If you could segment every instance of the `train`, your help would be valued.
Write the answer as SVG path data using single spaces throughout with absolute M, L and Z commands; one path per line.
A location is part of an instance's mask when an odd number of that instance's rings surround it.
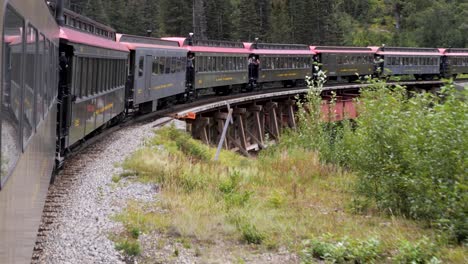
M 363 76 L 411 75 L 418 79 L 448 78 L 468 73 L 468 49 L 455 48 L 342 47 L 266 43 L 202 40 L 191 34 L 186 37 L 157 38 L 120 34 L 110 27 L 63 8 L 63 1 L 44 1 L 4 0 L 0 9 L 2 16 L 3 51 L 0 55 L 1 85 L 0 159 L 1 163 L 0 188 L 0 263 L 30 262 L 48 188 L 54 171 L 62 166 L 71 150 L 106 127 L 120 122 L 129 114 L 148 113 L 176 104 L 190 102 L 205 94 L 227 94 L 235 92 L 246 92 L 280 86 L 287 87 L 303 86 L 306 75 L 313 76 L 319 71 L 326 72 L 330 80 L 353 82 Z

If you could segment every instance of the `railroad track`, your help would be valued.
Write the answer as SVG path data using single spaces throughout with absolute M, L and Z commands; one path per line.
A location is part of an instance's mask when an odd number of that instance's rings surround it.
M 69 155 L 63 167 L 54 179 L 53 183 L 50 185 L 43 211 L 41 223 L 38 232 L 31 263 L 35 264 L 39 263 L 43 263 L 43 250 L 47 235 L 57 227 L 56 223 L 62 209 L 68 202 L 72 186 L 80 182 L 80 173 L 89 161 L 97 159 L 100 155 L 104 148 L 103 144 L 97 144 L 111 134 L 116 132 L 125 127 L 133 125 L 141 125 L 153 122 L 157 119 L 161 119 L 161 121 L 156 123 L 153 127 L 161 126 L 169 122 L 175 118 L 175 114 L 190 110 L 201 106 L 208 105 L 222 101 L 226 101 L 245 97 L 266 96 L 270 93 L 275 94 L 288 91 L 304 91 L 305 87 L 286 88 L 280 87 L 249 93 L 243 93 L 224 96 L 207 95 L 193 103 L 172 106 L 166 109 L 139 116 L 135 116 L 131 115 L 122 122 L 104 130 L 100 133 L 85 141 Z M 334 84 L 324 87 L 331 90 L 341 87 L 356 88 L 360 84 Z
M 53 231 L 56 218 L 60 216 L 60 211 L 67 202 L 70 188 L 80 180 L 79 176 L 80 172 L 87 162 L 96 158 L 100 155 L 103 147 L 87 147 L 77 156 L 73 159 L 67 162 L 54 183 L 50 185 L 43 211 L 41 223 L 39 227 L 36 243 L 33 252 L 32 263 L 43 263 L 41 260 L 45 239 L 49 232 Z

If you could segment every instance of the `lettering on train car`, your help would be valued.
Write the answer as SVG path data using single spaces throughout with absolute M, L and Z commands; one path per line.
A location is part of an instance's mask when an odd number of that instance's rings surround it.
M 358 69 L 341 69 L 340 72 L 358 72 Z
M 170 84 L 165 84 L 153 87 L 152 89 L 154 90 L 158 90 L 172 87 L 175 85 L 172 83 L 168 83 Z
M 75 119 L 74 122 L 73 121 L 75 127 L 79 127 L 80 125 L 80 119 Z
M 285 77 L 296 76 L 299 74 L 295 73 L 282 73 L 284 74 L 279 74 L 276 76 L 281 77 Z
M 233 77 L 220 77 L 222 78 L 218 78 L 216 79 L 217 83 L 219 81 L 229 81 L 233 80 Z

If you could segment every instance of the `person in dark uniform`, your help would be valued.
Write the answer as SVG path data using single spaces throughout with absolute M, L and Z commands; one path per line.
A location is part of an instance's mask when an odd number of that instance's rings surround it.
M 69 67 L 69 63 L 68 59 L 65 54 L 65 52 L 60 52 L 59 63 L 60 85 L 61 83 L 62 85 L 67 83 L 67 72 Z
M 248 62 L 249 66 L 249 74 L 251 79 L 257 80 L 258 78 L 259 72 L 259 68 L 260 62 L 258 58 L 254 55 L 250 57 Z
M 186 71 L 187 73 L 187 85 L 190 86 L 191 86 L 194 81 L 194 78 L 195 58 L 193 53 L 189 53 L 187 57 Z

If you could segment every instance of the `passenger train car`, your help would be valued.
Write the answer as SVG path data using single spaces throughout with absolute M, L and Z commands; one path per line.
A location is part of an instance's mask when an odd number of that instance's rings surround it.
M 305 76 L 311 75 L 313 62 L 313 56 L 315 52 L 311 51 L 310 47 L 306 45 L 288 44 L 250 43 L 245 43 L 246 47 L 249 48 L 251 54 L 259 58 L 261 63 L 258 75 L 258 83 L 261 85 L 276 82 L 281 82 L 284 87 L 289 86 L 304 85 Z
M 207 40 L 193 40 L 191 36 L 190 38 L 163 38 L 166 40 L 174 41 L 178 43 L 180 47 L 186 49 L 188 57 L 192 60 L 193 68 L 188 68 L 187 81 L 188 89 L 193 91 L 196 95 L 200 90 L 211 89 L 218 94 L 227 94 L 234 90 L 240 90 L 244 89 L 248 82 L 247 59 L 248 61 L 249 51 L 242 42 L 217 41 Z
M 442 58 L 442 67 L 441 72 L 445 78 L 451 77 L 456 78 L 460 74 L 468 74 L 468 49 L 462 49 L 450 48 L 448 49 L 440 49 L 444 56 Z
M 344 79 L 350 81 L 358 80 L 359 76 L 373 75 L 375 70 L 374 59 L 376 49 L 368 47 L 343 47 L 321 46 L 315 46 L 311 49 L 318 55 L 315 58 L 315 62 L 321 65 L 322 69 L 326 70 L 328 78 L 332 80 L 340 80 Z
M 128 108 L 144 112 L 154 111 L 169 102 L 176 102 L 184 100 L 186 93 L 186 73 L 187 51 L 179 47 L 178 43 L 171 41 L 139 36 L 126 35 L 118 34 L 117 39 L 120 43 L 126 46 L 130 51 L 128 86 L 126 98 Z
M 0 9 L 2 16 L 0 27 L 2 32 L 3 50 L 0 54 L 1 68 L 1 129 L 0 209 L 0 263 L 13 263 L 30 261 L 46 195 L 54 165 L 55 155 L 57 105 L 56 103 L 58 71 L 59 28 L 44 1 L 11 0 L 2 2 Z
M 438 49 L 434 48 L 412 48 L 390 47 L 382 47 L 377 50 L 376 55 L 382 59 L 383 59 L 383 69 L 382 73 L 388 75 L 413 75 L 417 79 L 431 80 L 441 75 L 441 59 L 442 55 Z
M 46 195 L 54 168 L 60 167 L 69 151 L 107 126 L 119 122 L 129 112 L 151 112 L 175 103 L 182 103 L 193 100 L 205 90 L 211 90 L 218 94 L 225 94 L 235 91 L 246 92 L 279 84 L 288 87 L 302 84 L 305 76 L 313 73 L 318 66 L 328 73 L 330 79 L 352 81 L 362 75 L 413 75 L 417 78 L 453 77 L 468 73 L 468 49 L 441 49 L 374 47 L 322 47 L 302 45 L 232 42 L 205 40 L 198 40 L 191 35 L 187 38 L 155 38 L 118 34 L 111 28 L 68 10 L 63 11 L 60 0 L 55 1 L 58 5 L 52 9 L 45 3 L 50 1 L 5 0 L 0 8 L 2 37 L 0 106 L 0 162 L 0 263 L 30 262 L 31 257 Z
M 64 11 L 64 25 L 60 27 L 60 81 L 58 89 L 59 99 L 59 120 L 57 152 L 59 162 L 62 162 L 66 150 L 110 121 L 123 117 L 125 110 L 125 87 L 127 71 L 128 50 L 125 46 L 115 42 L 116 35 L 114 30 L 106 26 L 81 16 L 69 10 Z

